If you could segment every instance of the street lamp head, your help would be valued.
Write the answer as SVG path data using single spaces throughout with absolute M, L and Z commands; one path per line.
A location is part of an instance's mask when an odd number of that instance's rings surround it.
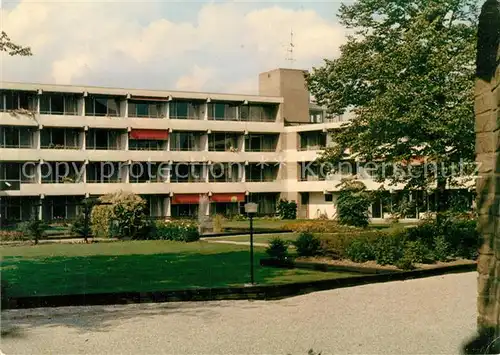
M 256 214 L 258 209 L 258 204 L 250 202 L 245 204 L 245 213 L 249 214 L 250 215 Z
M 5 184 L 7 187 L 11 187 L 12 185 L 12 184 L 6 181 L 5 180 Z

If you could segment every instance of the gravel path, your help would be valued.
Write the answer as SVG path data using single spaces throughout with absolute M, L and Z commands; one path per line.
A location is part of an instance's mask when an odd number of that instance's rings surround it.
M 378 284 L 320 292 L 278 301 L 233 301 L 186 303 L 172 303 L 122 306 L 73 307 L 53 309 L 20 310 L 4 312 L 13 331 L 2 338 L 1 349 L 6 355 L 17 354 L 290 354 L 306 355 L 310 347 L 325 354 L 459 354 L 462 343 L 474 335 L 476 318 L 476 273 L 465 273 L 401 282 Z

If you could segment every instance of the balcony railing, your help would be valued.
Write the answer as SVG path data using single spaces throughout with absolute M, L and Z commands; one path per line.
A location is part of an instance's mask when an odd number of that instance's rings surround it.
M 251 177 L 244 180 L 247 182 L 273 182 L 277 181 L 277 178 L 275 177 L 265 177 L 259 178 L 261 177 L 257 177 L 255 178 Z
M 0 148 L 11 149 L 33 149 L 35 148 L 33 144 L 4 144 L 0 143 Z
M 51 144 L 53 143 L 46 145 L 41 145 L 41 149 L 46 149 L 65 150 L 78 150 L 82 148 L 78 146 L 73 146 L 57 144 Z
M 102 184 L 119 183 L 123 183 L 122 179 L 118 178 L 113 178 L 93 179 L 88 179 L 87 177 L 86 183 L 89 184 Z
M 201 120 L 205 118 L 200 115 L 196 115 L 184 116 L 174 115 L 170 115 L 169 118 L 172 119 L 190 120 Z

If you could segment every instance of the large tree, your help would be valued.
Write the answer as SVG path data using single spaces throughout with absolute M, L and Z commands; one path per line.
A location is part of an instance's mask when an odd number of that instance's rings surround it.
M 13 43 L 6 33 L 3 30 L 0 34 L 0 52 L 7 52 L 9 55 L 14 56 L 16 55 L 21 56 L 31 56 L 32 54 L 30 47 L 24 47 L 20 45 Z
M 464 162 L 473 162 L 475 137 L 473 107 L 476 37 L 478 14 L 477 0 L 357 0 L 353 5 L 341 5 L 339 16 L 340 21 L 350 33 L 339 58 L 325 61 L 324 65 L 313 70 L 306 78 L 309 89 L 319 103 L 326 106 L 332 114 L 342 114 L 349 110 L 353 112 L 353 119 L 333 135 L 336 145 L 324 151 L 321 160 L 337 163 L 346 158 L 346 152 L 356 155 L 359 160 L 368 162 L 383 161 L 387 164 L 383 170 L 378 163 L 377 180 L 393 183 L 404 183 L 408 189 L 437 187 L 438 196 L 443 196 L 447 183 L 457 183 L 460 179 L 450 179 L 450 168 Z M 446 207 L 443 198 L 439 198 L 438 210 Z M 414 164 L 423 159 L 434 164 Z

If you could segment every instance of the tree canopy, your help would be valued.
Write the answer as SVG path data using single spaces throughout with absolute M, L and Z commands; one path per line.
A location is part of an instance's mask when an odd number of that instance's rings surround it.
M 9 55 L 14 56 L 31 56 L 32 54 L 30 47 L 24 47 L 20 45 L 13 43 L 6 33 L 3 30 L 0 34 L 0 52 L 7 52 Z
M 305 75 L 310 92 L 320 105 L 325 105 L 331 113 L 339 115 L 349 110 L 354 113 L 354 118 L 333 135 L 335 146 L 326 149 L 320 160 L 336 163 L 347 157 L 346 152 L 365 162 L 383 161 L 404 168 L 412 167 L 412 174 L 397 174 L 395 169 L 378 169 L 375 173 L 379 181 L 388 180 L 394 183 L 405 183 L 407 187 L 428 187 L 436 181 L 443 186 L 451 180 L 447 174 L 452 164 L 474 161 L 475 142 L 473 102 L 475 67 L 476 37 L 479 10 L 477 0 L 357 0 L 353 5 L 341 5 L 339 16 L 340 21 L 350 32 L 346 43 L 341 48 L 341 56 L 336 59 L 325 59 L 324 65 Z M 434 172 L 424 174 L 424 164 L 407 164 L 423 159 L 434 162 Z

